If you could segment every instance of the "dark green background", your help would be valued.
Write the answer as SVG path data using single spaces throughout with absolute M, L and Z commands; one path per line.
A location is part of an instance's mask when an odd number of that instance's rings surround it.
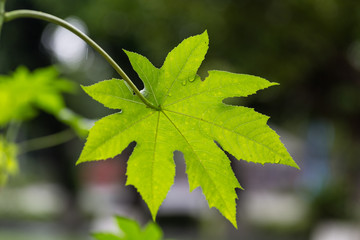
M 134 51 L 146 56 L 159 68 L 167 53 L 186 37 L 201 33 L 207 29 L 210 39 L 210 48 L 204 63 L 199 71 L 203 78 L 208 70 L 217 69 L 260 76 L 281 84 L 246 99 L 236 100 L 265 114 L 271 116 L 270 124 L 277 126 L 302 140 L 307 153 L 317 149 L 317 144 L 326 144 L 324 165 L 328 169 L 326 180 L 316 192 L 316 196 L 311 202 L 313 210 L 307 226 L 302 229 L 300 236 L 306 236 L 320 219 L 359 219 L 350 203 L 359 200 L 360 159 L 360 1 L 344 0 L 130 0 L 8 0 L 7 10 L 26 8 L 44 11 L 64 18 L 75 16 L 83 20 L 88 28 L 89 35 L 105 49 L 133 79 L 137 79 L 122 49 Z M 0 74 L 6 74 L 12 71 L 19 65 L 24 65 L 32 69 L 46 66 L 56 63 L 41 44 L 42 31 L 47 24 L 38 20 L 29 20 L 21 19 L 4 25 L 0 43 Z M 75 111 L 89 118 L 99 118 L 107 112 L 100 105 L 92 101 L 79 90 L 79 96 L 67 96 L 68 104 Z M 96 65 L 70 72 L 63 68 L 62 74 L 82 84 L 86 84 L 116 76 L 110 68 L 103 67 L 106 71 L 97 71 Z M 63 128 L 50 117 L 41 115 L 36 122 L 28 123 L 38 129 L 45 126 L 51 131 Z M 306 169 L 315 169 L 312 162 L 302 158 L 294 158 L 303 170 L 297 173 L 306 182 Z M 64 178 L 59 177 L 70 190 L 75 191 L 77 183 L 73 181 L 73 175 Z M 325 132 L 314 130 L 321 136 L 314 141 L 310 132 L 319 124 L 325 127 Z M 61 174 L 66 175 L 76 158 L 74 156 Z M 81 143 L 73 143 L 77 146 L 74 155 L 80 154 Z M 272 239 L 270 235 L 264 235 L 261 239 Z M 306 183 L 305 188 L 312 189 L 311 183 Z M 141 83 L 135 80 L 136 84 L 141 88 Z M 105 66 L 107 62 L 100 60 Z

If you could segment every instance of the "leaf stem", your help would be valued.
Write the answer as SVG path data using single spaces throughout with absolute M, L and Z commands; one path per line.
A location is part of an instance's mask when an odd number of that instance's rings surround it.
M 4 22 L 9 22 L 16 19 L 21 18 L 33 18 L 43 20 L 63 27 L 67 29 L 82 39 L 102 56 L 115 70 L 132 89 L 135 93 L 142 101 L 145 104 L 149 107 L 154 109 L 158 109 L 158 107 L 149 102 L 140 92 L 138 89 L 126 74 L 114 60 L 110 57 L 108 53 L 104 50 L 95 42 L 89 37 L 81 31 L 69 23 L 64 20 L 53 15 L 38 11 L 30 10 L 14 10 L 16 11 L 5 12 L 3 16 Z M 4 4 L 4 0 L 0 0 L 0 4 Z M 1 23 L 1 15 L 0 17 L 0 25 Z
M 14 120 L 13 120 L 9 123 L 6 134 L 6 138 L 7 142 L 15 143 L 16 141 L 17 136 L 21 125 L 21 122 Z
M 19 154 L 24 154 L 28 152 L 47 148 L 59 145 L 66 142 L 70 140 L 76 136 L 72 130 L 68 129 L 57 133 L 42 137 L 36 138 L 19 143 L 18 144 L 19 150 Z

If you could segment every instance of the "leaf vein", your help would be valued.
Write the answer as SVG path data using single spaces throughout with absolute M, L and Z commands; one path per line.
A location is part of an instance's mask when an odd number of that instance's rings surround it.
M 97 150 L 97 149 L 105 144 L 109 141 L 116 137 L 133 126 L 149 117 L 156 112 L 152 112 L 142 118 L 134 122 L 127 127 L 118 132 L 114 135 L 109 138 L 107 138 L 100 143 L 97 147 L 92 149 L 93 150 L 89 152 L 88 154 L 87 152 L 87 155 L 91 154 Z M 120 113 L 116 113 L 114 114 L 118 114 Z
M 138 104 L 140 104 L 144 105 L 144 103 L 133 100 L 132 100 L 125 98 L 110 94 L 109 94 L 98 92 L 99 93 L 105 96 L 109 96 L 115 98 L 126 101 Z
M 219 86 L 212 88 L 208 88 L 207 90 L 188 96 L 183 98 L 176 101 L 163 106 L 163 107 L 167 107 L 178 103 L 186 100 L 187 99 L 206 93 L 213 91 L 215 89 L 222 89 L 226 87 L 223 85 L 221 86 L 219 88 Z M 228 87 L 234 85 L 238 86 L 238 84 L 234 84 L 236 83 L 229 85 L 225 86 Z M 204 84 L 204 82 L 201 82 L 201 84 Z M 241 97 L 245 97 L 247 96 L 243 96 Z M 222 95 L 221 97 L 223 98 Z
M 181 68 L 179 68 L 179 71 L 176 77 L 173 81 L 170 87 L 166 93 L 163 101 L 165 103 L 166 100 L 169 93 L 173 87 L 175 83 L 178 79 L 182 71 L 186 65 L 189 59 L 192 55 L 194 53 L 195 49 L 199 48 L 198 47 L 201 43 L 201 41 L 199 41 L 196 46 L 192 49 L 190 53 L 186 59 L 186 60 L 183 64 Z
M 158 103 L 158 102 L 154 91 L 152 87 L 152 85 L 148 79 L 148 76 L 147 75 L 140 66 L 136 60 L 135 63 L 142 73 L 145 78 L 147 82 L 150 87 L 153 97 L 154 95 L 154 99 L 156 103 L 157 105 Z
M 223 129 L 241 136 L 261 146 L 262 146 L 267 149 L 271 152 L 272 152 L 277 155 L 282 157 L 284 156 L 280 153 L 276 151 L 275 151 L 267 146 L 253 139 L 251 139 L 244 135 L 231 129 L 225 127 L 215 123 L 205 120 L 201 118 L 196 117 L 182 113 L 171 110 L 166 109 L 166 111 L 168 111 L 177 114 L 181 115 L 198 120 L 218 127 Z
M 163 113 L 168 119 L 174 127 L 184 139 L 187 144 L 191 150 L 195 155 L 198 160 L 198 161 L 204 170 L 204 171 L 210 180 L 217 191 L 217 192 L 221 192 L 218 187 L 216 183 L 212 178 L 206 167 L 205 167 L 200 158 L 197 154 L 198 151 L 195 151 L 188 140 L 182 133 L 180 130 L 170 118 L 164 111 L 162 111 Z M 224 205 L 227 206 L 226 202 L 222 195 L 220 193 L 220 197 Z M 227 207 L 227 212 L 228 210 L 231 214 L 231 209 L 230 211 Z
M 157 141 L 159 125 L 160 117 L 160 112 L 158 112 L 158 116 L 156 128 L 155 134 L 154 145 L 153 157 L 152 161 L 151 178 L 151 196 L 152 206 L 154 203 L 154 182 L 153 184 L 154 178 L 154 171 L 155 159 L 156 151 Z

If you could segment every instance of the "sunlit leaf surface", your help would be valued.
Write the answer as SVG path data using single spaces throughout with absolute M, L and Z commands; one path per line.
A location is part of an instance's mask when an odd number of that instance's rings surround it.
M 279 139 L 278 135 L 267 126 L 268 117 L 258 113 L 249 108 L 224 104 L 223 99 L 230 97 L 245 97 L 276 84 L 254 76 L 218 71 L 210 71 L 208 76 L 203 82 L 196 74 L 204 58 L 208 48 L 208 35 L 205 33 L 188 38 L 169 53 L 161 69 L 156 68 L 144 57 L 136 53 L 126 52 L 133 67 L 144 83 L 145 88 L 143 92 L 146 98 L 160 109 L 158 110 L 147 107 L 141 101 L 122 80 L 114 79 L 105 81 L 83 88 L 89 95 L 109 108 L 122 110 L 98 121 L 91 130 L 78 163 L 111 158 L 117 155 L 134 140 L 137 144 L 128 162 L 127 175 L 127 184 L 135 186 L 147 204 L 154 219 L 171 186 L 174 184 L 175 166 L 172 153 L 177 150 L 183 152 L 187 167 L 186 170 L 191 191 L 200 186 L 211 208 L 216 207 L 236 228 L 236 188 L 241 188 L 231 168 L 229 160 L 224 152 L 216 145 L 215 141 L 224 149 L 239 159 L 257 163 L 278 163 L 298 167 Z

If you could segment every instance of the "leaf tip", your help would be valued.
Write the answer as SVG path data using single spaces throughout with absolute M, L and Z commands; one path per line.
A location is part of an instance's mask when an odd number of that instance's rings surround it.
M 291 166 L 299 170 L 301 170 L 301 169 L 295 161 L 292 162 L 295 163 Z
M 208 31 L 206 30 L 201 34 L 200 35 L 200 36 L 205 38 L 205 41 L 207 45 L 209 42 L 209 40 Z
M 237 222 L 233 223 L 234 228 L 237 230 L 238 230 Z
M 79 157 L 75 164 L 75 166 L 77 166 L 83 163 L 91 161 L 92 160 L 88 159 L 84 153 L 85 152 L 82 152 Z
M 80 158 L 76 161 L 75 166 L 77 166 L 82 163 L 85 162 Z
M 129 59 L 131 63 L 133 59 L 133 57 L 137 56 L 141 56 L 141 55 L 135 52 L 124 49 L 122 49 Z
M 130 61 L 131 61 L 131 55 L 134 53 L 125 49 L 122 49 L 125 54 L 126 54 Z
M 276 86 L 280 85 L 280 83 L 274 82 L 270 82 L 271 85 L 269 86 Z
M 88 86 L 80 85 L 81 89 L 87 94 L 90 95 L 89 90 L 89 88 L 92 86 Z
M 122 49 L 127 56 L 131 63 L 132 63 L 134 57 L 139 55 L 140 54 L 131 51 L 125 50 L 127 49 Z
M 152 217 L 153 222 L 156 222 L 157 213 L 159 208 L 160 207 L 152 206 L 148 204 L 149 209 Z
M 149 209 L 151 213 L 153 221 L 155 222 L 156 221 L 156 217 L 161 204 L 162 203 L 158 204 L 153 204 L 155 203 L 149 204 L 148 202 Z
M 275 163 L 285 165 L 292 167 L 297 168 L 295 169 L 301 170 L 297 163 L 295 162 L 291 156 L 287 156 L 289 157 L 285 159 L 285 161 L 280 160 Z
M 228 219 L 232 225 L 233 225 L 235 229 L 238 229 L 237 220 L 236 219 L 236 215 L 232 216 L 234 217 L 228 218 Z
M 132 53 L 132 52 L 125 49 L 122 49 L 124 53 L 128 54 L 127 55 Z
M 153 222 L 156 222 L 156 213 L 155 215 L 153 214 L 152 213 L 152 218 Z

